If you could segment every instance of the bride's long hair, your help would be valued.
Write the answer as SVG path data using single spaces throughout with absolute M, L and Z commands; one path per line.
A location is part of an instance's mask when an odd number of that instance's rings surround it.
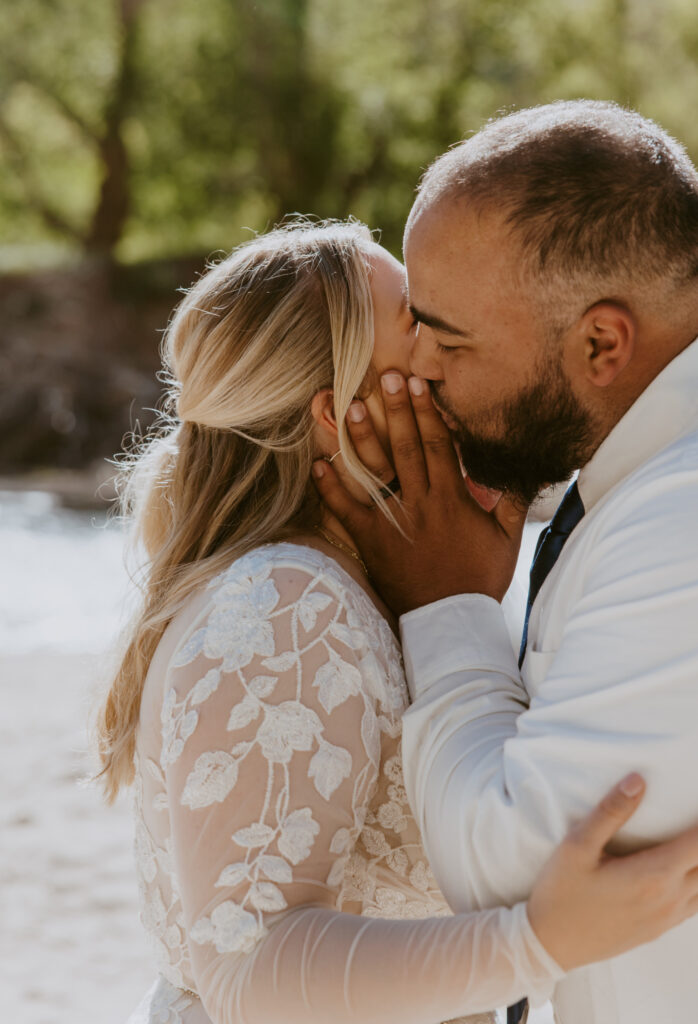
M 167 625 L 192 592 L 246 551 L 319 523 L 319 505 L 309 478 L 316 452 L 311 402 L 318 390 L 331 387 L 343 464 L 381 506 L 380 482 L 364 468 L 352 448 L 344 421 L 350 402 L 367 385 L 373 352 L 373 316 L 368 259 L 369 230 L 357 222 L 294 223 L 257 237 L 205 272 L 176 309 L 165 335 L 162 352 L 167 390 L 160 424 L 121 462 L 121 511 L 132 523 L 132 539 L 144 555 L 141 606 L 125 637 L 123 656 L 97 719 L 96 735 L 105 797 L 111 804 L 120 788 L 133 780 L 135 739 L 143 687 L 150 662 Z

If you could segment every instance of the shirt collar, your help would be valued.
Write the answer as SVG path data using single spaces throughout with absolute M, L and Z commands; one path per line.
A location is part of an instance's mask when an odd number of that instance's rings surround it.
M 698 424 L 698 339 L 696 339 L 666 366 L 645 390 L 608 435 L 579 475 L 578 488 L 587 513 L 614 486 L 657 453 Z

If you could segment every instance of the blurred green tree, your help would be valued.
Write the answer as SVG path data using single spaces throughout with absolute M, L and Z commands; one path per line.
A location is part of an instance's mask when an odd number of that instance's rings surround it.
M 250 229 L 260 230 L 292 211 L 342 217 L 352 213 L 383 229 L 383 240 L 396 251 L 419 171 L 438 153 L 499 110 L 579 95 L 618 100 L 657 118 L 698 154 L 698 127 L 693 106 L 698 88 L 698 6 L 691 0 L 375 0 L 370 4 L 344 4 L 336 0 L 210 0 L 198 6 L 187 0 L 24 0 L 5 8 L 0 46 L 0 192 L 1 262 L 46 258 L 93 252 L 127 261 L 230 247 Z
M 698 155 L 698 121 L 693 110 L 698 87 L 698 6 L 694 0 L 375 0 L 364 4 L 328 0 L 25 0 L 4 5 L 0 43 L 0 270 L 29 270 L 0 276 L 0 472 L 50 465 L 81 467 L 114 451 L 136 416 L 146 424 L 158 399 L 158 343 L 178 286 L 188 283 L 203 266 L 205 254 L 225 249 L 295 211 L 338 217 L 353 215 L 382 230 L 382 241 L 397 254 L 418 175 L 436 155 L 501 110 L 576 96 L 613 99 L 654 117 Z
M 6 30 L 0 38 L 0 141 L 9 172 L 0 195 L 7 221 L 13 212 L 20 214 L 19 227 L 25 230 L 32 223 L 92 254 L 110 256 L 122 235 L 130 204 L 129 158 L 123 135 L 123 123 L 135 98 L 135 43 L 138 13 L 145 0 L 120 0 L 112 5 L 75 4 L 69 0 L 28 0 L 4 12 Z M 66 187 L 73 172 L 86 187 L 82 192 Z

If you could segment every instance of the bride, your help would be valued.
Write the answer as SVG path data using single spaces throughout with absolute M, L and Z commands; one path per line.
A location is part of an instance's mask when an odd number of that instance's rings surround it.
M 255 238 L 203 275 L 178 307 L 166 335 L 165 364 L 170 386 L 167 419 L 129 466 L 125 500 L 147 560 L 143 602 L 98 722 L 103 784 L 110 801 L 125 784 L 135 783 L 136 853 L 143 921 L 157 959 L 159 977 L 131 1018 L 132 1024 L 343 1024 L 436 1024 L 468 1013 L 488 1022 L 490 1009 L 528 996 L 543 1002 L 562 972 L 649 940 L 696 910 L 696 838 L 692 834 L 653 850 L 618 859 L 603 856 L 603 847 L 640 802 L 643 781 L 631 775 L 564 841 L 543 870 L 527 904 L 452 916 L 431 873 L 404 793 L 399 735 L 407 694 L 393 618 L 374 591 L 350 539 L 319 503 L 309 477 L 317 454 L 331 458 L 345 481 L 390 516 L 391 490 L 365 470 L 351 447 L 345 419 L 363 415 L 362 399 L 377 423 L 382 409 L 377 384 L 382 369 L 406 367 L 413 326 L 405 303 L 403 269 L 358 223 L 298 224 Z

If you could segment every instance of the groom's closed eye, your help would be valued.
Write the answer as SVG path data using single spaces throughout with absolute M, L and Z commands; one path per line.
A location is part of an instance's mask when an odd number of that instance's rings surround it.
M 450 324 L 439 317 L 420 310 L 411 303 L 409 309 L 413 318 L 416 322 L 424 325 L 436 331 L 456 337 L 466 339 L 472 336 L 470 332 Z

